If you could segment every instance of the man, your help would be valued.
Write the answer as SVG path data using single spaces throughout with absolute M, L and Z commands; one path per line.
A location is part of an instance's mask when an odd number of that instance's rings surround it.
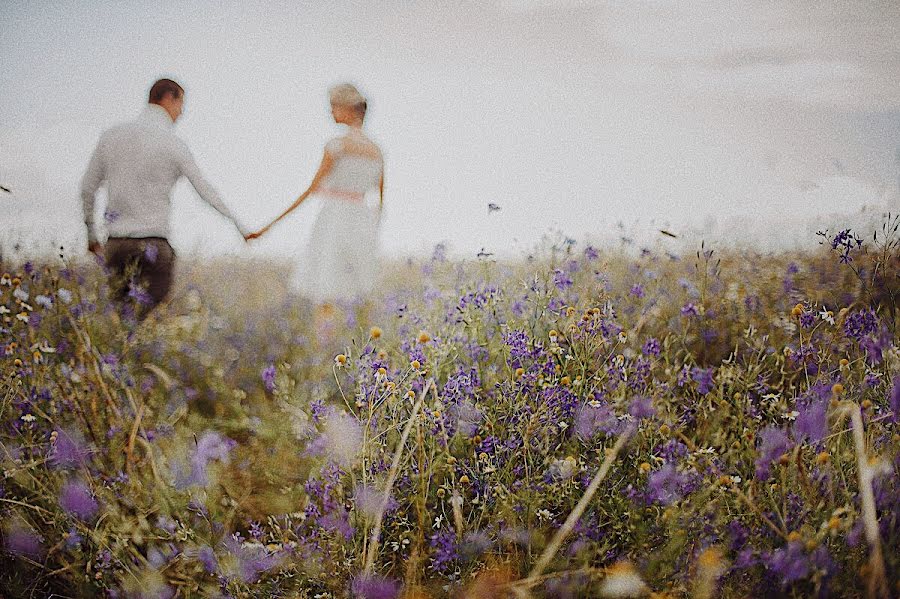
M 201 198 L 233 222 L 243 236 L 244 232 L 216 191 L 201 174 L 186 144 L 174 134 L 173 127 L 183 111 L 184 89 L 171 79 L 160 79 L 151 86 L 148 106 L 135 120 L 114 126 L 102 134 L 81 183 L 81 195 L 88 234 L 88 249 L 102 258 L 105 254 L 106 266 L 117 276 L 114 285 L 116 299 L 125 302 L 130 296 L 142 307 L 138 312 L 139 318 L 143 318 L 168 296 L 172 283 L 175 255 L 168 241 L 171 192 L 178 179 L 183 175 L 187 178 Z M 109 236 L 105 249 L 98 241 L 94 218 L 95 193 L 104 181 L 108 186 L 108 203 L 105 215 Z

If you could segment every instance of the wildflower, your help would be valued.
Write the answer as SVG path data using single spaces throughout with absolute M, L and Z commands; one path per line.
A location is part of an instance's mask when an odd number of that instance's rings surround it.
M 470 480 L 468 476 L 466 475 L 462 475 L 459 480 L 460 483 L 463 484 L 469 484 L 470 482 Z
M 276 370 L 274 366 L 270 364 L 262 370 L 261 375 L 265 387 L 267 391 L 272 392 L 275 390 L 275 384 Z
M 699 314 L 699 310 L 697 306 L 692 303 L 686 303 L 681 309 L 681 315 L 688 317 L 694 317 Z
M 68 290 L 64 288 L 60 288 L 57 292 L 57 297 L 65 304 L 70 304 L 73 298 L 72 293 Z
M 29 294 L 25 290 L 20 287 L 16 287 L 16 288 L 13 292 L 14 297 L 21 302 L 26 302 L 29 298 Z
M 4 537 L 4 547 L 8 552 L 12 554 L 29 558 L 35 561 L 39 560 L 43 552 L 42 538 L 30 529 L 21 525 L 14 525 L 11 529 L 7 531 Z
M 827 406 L 825 400 L 815 400 L 808 405 L 802 408 L 793 426 L 794 438 L 801 442 L 805 440 L 811 443 L 818 443 L 825 437 L 828 431 L 827 418 L 826 414 Z
M 365 574 L 355 577 L 351 586 L 351 591 L 354 597 L 361 599 L 396 599 L 400 594 L 400 584 L 396 581 L 370 574 Z
M 652 404 L 652 400 L 648 397 L 638 396 L 631 401 L 627 412 L 636 419 L 651 418 L 655 415 L 656 412 Z
M 337 354 L 334 360 L 337 366 L 345 366 L 347 363 L 347 356 L 343 354 Z
M 647 462 L 642 462 L 639 467 L 640 470 L 642 474 L 644 474 L 649 473 L 651 469 L 651 465 Z
M 893 414 L 892 420 L 895 424 L 900 423 L 900 375 L 896 375 L 893 380 L 893 383 L 889 398 L 889 404 Z
M 791 449 L 793 445 L 783 429 L 773 426 L 768 426 L 760 433 L 761 442 L 758 451 L 759 455 L 755 461 L 756 477 L 763 481 L 768 480 L 770 473 L 770 465 Z
M 830 460 L 830 455 L 827 451 L 822 451 L 817 454 L 815 460 L 818 465 L 823 465 L 827 464 Z
M 37 295 L 35 298 L 35 304 L 43 308 L 48 309 L 52 307 L 53 302 L 51 298 L 45 295 Z
M 9 274 L 8 273 L 4 273 L 0 279 L 0 285 L 7 286 L 12 286 L 12 280 Z
M 427 344 L 430 340 L 431 342 L 431 337 L 428 333 L 424 331 L 420 331 L 418 335 L 417 340 L 419 344 Z
M 648 498 L 650 501 L 659 503 L 663 505 L 669 505 L 679 500 L 687 490 L 689 481 L 688 477 L 684 474 L 678 472 L 672 464 L 667 464 L 650 475 L 647 482 Z
M 833 395 L 836 396 L 840 395 L 844 392 L 844 388 L 843 384 L 839 383 L 835 383 L 832 387 L 831 390 Z
M 92 496 L 90 490 L 86 484 L 80 479 L 73 479 L 64 484 L 59 495 L 59 503 L 63 510 L 79 519 L 86 521 L 91 520 L 96 514 L 99 508 L 97 501 Z
M 58 435 L 57 436 L 51 452 L 50 462 L 58 468 L 66 469 L 69 468 L 75 468 L 85 463 L 90 453 L 79 430 L 70 430 L 57 428 L 54 432 Z
M 35 422 L 36 419 L 31 413 L 23 415 L 20 419 L 24 422 L 29 423 L 29 424 Z
M 661 348 L 660 343 L 657 339 L 650 337 L 644 344 L 642 348 L 642 354 L 649 356 L 658 356 L 661 352 Z
M 374 340 L 375 340 L 379 339 L 382 335 L 382 329 L 376 326 L 372 326 L 370 330 L 370 337 Z

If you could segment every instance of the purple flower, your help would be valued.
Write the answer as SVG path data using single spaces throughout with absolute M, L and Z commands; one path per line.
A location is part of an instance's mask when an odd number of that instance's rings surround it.
M 691 375 L 693 380 L 698 383 L 698 392 L 702 395 L 706 395 L 714 388 L 713 369 L 703 369 L 695 367 L 691 371 Z
M 785 431 L 778 427 L 771 425 L 761 431 L 760 436 L 762 440 L 758 451 L 759 455 L 755 461 L 755 476 L 762 481 L 768 480 L 770 476 L 770 469 L 771 463 L 779 459 L 780 457 L 791 449 L 793 445 Z
M 669 505 L 679 500 L 685 492 L 690 481 L 686 475 L 678 472 L 672 464 L 666 464 L 661 468 L 652 473 L 648 479 L 647 488 L 649 500 L 664 505 Z
M 454 561 L 458 559 L 458 555 L 455 538 L 455 534 L 446 527 L 430 537 L 429 544 L 432 550 L 432 561 L 431 568 L 436 572 L 446 572 L 451 569 Z
M 42 538 L 30 530 L 16 526 L 5 535 L 4 544 L 4 548 L 10 553 L 37 561 L 43 552 L 42 542 Z
M 650 337 L 644 344 L 642 348 L 642 354 L 649 356 L 657 356 L 661 353 L 661 349 L 660 342 L 655 338 Z
M 207 572 L 211 574 L 218 570 L 218 561 L 214 551 L 211 547 L 204 545 L 197 552 L 197 558 L 204 567 Z
M 617 418 L 614 412 L 606 405 L 601 405 L 596 407 L 589 405 L 582 405 L 577 410 L 575 416 L 575 423 L 573 429 L 574 434 L 583 440 L 588 441 L 598 432 L 602 432 L 608 435 L 618 434 L 621 429 L 621 423 Z
M 692 303 L 687 303 L 682 307 L 681 312 L 682 315 L 688 317 L 694 317 L 698 315 L 699 311 L 697 307 Z
M 807 441 L 811 443 L 818 443 L 825 437 L 828 431 L 827 418 L 827 401 L 823 400 L 816 400 L 801 408 L 794 424 L 793 429 L 795 439 L 799 442 Z
M 270 364 L 262 370 L 261 375 L 265 387 L 268 392 L 273 392 L 275 388 L 275 382 L 276 370 L 274 366 Z
M 56 467 L 62 469 L 71 469 L 76 468 L 85 463 L 90 453 L 86 448 L 83 438 L 78 430 L 70 431 L 64 429 L 56 428 L 57 437 L 52 449 L 50 459 L 51 463 Z
M 82 520 L 87 521 L 92 519 L 96 514 L 99 508 L 97 501 L 93 498 L 90 490 L 84 481 L 76 478 L 65 483 L 62 488 L 59 495 L 59 503 L 63 510 L 72 515 Z
M 355 577 L 351 585 L 351 589 L 353 596 L 361 599 L 396 599 L 400 593 L 400 584 L 392 580 L 374 575 L 363 575 Z
M 652 418 L 656 412 L 652 404 L 652 401 L 649 397 L 639 396 L 632 400 L 628 409 L 628 413 L 635 418 L 639 420 L 645 418 Z
M 127 296 L 132 299 L 133 299 L 139 304 L 143 306 L 149 306 L 154 302 L 154 298 L 150 294 L 150 293 L 141 286 L 131 281 L 129 284 L 129 290 Z
M 631 287 L 630 292 L 631 295 L 639 299 L 643 298 L 645 294 L 643 287 L 639 284 L 636 284 Z
M 766 561 L 769 570 L 775 575 L 779 577 L 782 584 L 787 585 L 797 580 L 805 578 L 809 572 L 810 568 L 809 560 L 803 549 L 802 543 L 795 541 L 790 543 L 785 547 L 780 548 L 771 553 Z
M 584 255 L 587 260 L 594 260 L 598 258 L 599 254 L 597 250 L 591 246 L 587 246 L 584 251 Z
M 844 323 L 844 332 L 846 336 L 857 341 L 875 332 L 878 327 L 878 320 L 873 310 L 869 309 L 865 309 L 852 312 L 847 317 Z
M 554 279 L 553 277 L 554 284 L 559 290 L 563 290 L 567 289 L 573 285 L 573 281 L 565 271 L 559 269 L 555 269 L 554 272 Z
M 893 384 L 889 399 L 889 404 L 893 413 L 892 419 L 895 424 L 900 423 L 900 375 L 896 375 L 893 380 Z
M 233 440 L 223 437 L 219 433 L 212 431 L 206 431 L 197 442 L 197 447 L 190 461 L 191 471 L 187 477 L 183 471 L 176 472 L 175 481 L 175 487 L 180 490 L 194 485 L 205 486 L 208 482 L 207 466 L 209 462 L 217 460 L 224 463 L 228 463 L 230 451 L 237 444 Z

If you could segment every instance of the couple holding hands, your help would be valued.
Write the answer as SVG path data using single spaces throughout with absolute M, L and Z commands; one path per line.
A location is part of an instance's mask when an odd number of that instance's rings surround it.
M 89 250 L 100 256 L 119 281 L 114 292 L 119 302 L 133 297 L 141 307 L 137 317 L 142 318 L 167 297 L 172 285 L 175 255 L 168 241 L 171 192 L 179 177 L 186 176 L 200 197 L 236 225 L 245 240 L 257 239 L 311 196 L 321 197 L 321 208 L 313 228 L 306 257 L 299 266 L 304 294 L 319 303 L 365 296 L 374 286 L 377 273 L 377 232 L 384 196 L 383 159 L 380 149 L 362 130 L 367 106 L 366 99 L 350 84 L 337 85 L 328 91 L 334 122 L 347 126 L 345 134 L 327 142 L 320 165 L 308 188 L 272 222 L 255 233 L 243 230 L 212 185 L 204 178 L 185 143 L 172 130 L 183 109 L 185 90 L 171 79 L 159 79 L 151 88 L 147 107 L 136 119 L 114 126 L 102 134 L 80 185 Z M 109 196 L 105 216 L 109 237 L 105 246 L 99 243 L 94 218 L 95 194 L 105 182 Z M 378 209 L 374 211 L 366 204 L 366 193 L 375 190 L 379 193 Z

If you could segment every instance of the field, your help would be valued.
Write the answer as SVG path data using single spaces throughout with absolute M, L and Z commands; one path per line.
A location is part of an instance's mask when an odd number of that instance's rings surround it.
M 447 260 L 442 253 L 387 266 L 379 293 L 364 305 L 336 307 L 323 315 L 285 290 L 283 265 L 244 262 L 196 264 L 186 260 L 173 303 L 139 325 L 108 303 L 105 277 L 96 264 L 0 264 L 0 467 L 0 587 L 3 597 L 364 597 L 370 599 L 445 597 L 886 597 L 900 594 L 900 350 L 896 345 L 897 220 L 889 218 L 877 231 L 826 234 L 806 252 L 768 254 L 699 248 L 687 256 L 583 247 L 560 240 L 517 262 Z

